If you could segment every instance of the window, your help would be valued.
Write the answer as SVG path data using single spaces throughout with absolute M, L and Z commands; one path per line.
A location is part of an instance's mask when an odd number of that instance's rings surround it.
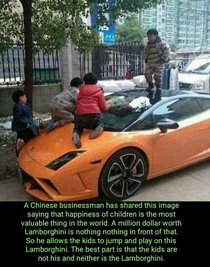
M 168 118 L 176 121 L 180 121 L 191 117 L 201 112 L 202 111 L 199 105 L 194 98 L 184 98 L 182 99 L 176 99 L 172 101 L 166 103 L 156 109 L 153 113 L 154 120 L 155 126 L 161 119 Z
M 104 123 L 105 129 L 105 130 L 110 131 L 121 131 L 137 120 L 141 114 L 150 107 L 150 103 L 149 102 L 145 96 L 140 95 L 138 91 L 137 91 L 133 93 L 126 92 L 128 93 L 123 93 L 117 92 L 114 94 L 110 95 L 106 97 L 106 100 L 111 106 L 107 111 L 102 113 L 102 119 Z
M 144 120 L 139 123 L 135 129 L 136 130 L 146 130 L 153 129 L 154 127 L 154 125 L 152 115 L 149 115 L 149 116 L 144 119 Z
M 205 111 L 209 109 L 210 109 L 210 99 L 199 98 L 198 100 L 197 98 L 197 101 L 202 110 Z
M 210 72 L 210 59 L 206 58 L 202 58 L 204 59 L 196 59 L 191 62 L 183 71 L 186 72 L 188 72 L 200 74 L 209 74 Z
M 189 58 L 189 54 L 183 54 L 183 58 Z

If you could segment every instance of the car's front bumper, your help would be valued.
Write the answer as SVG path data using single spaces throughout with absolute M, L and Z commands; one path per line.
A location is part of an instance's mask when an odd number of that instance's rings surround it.
M 50 201 L 73 201 L 92 198 L 98 196 L 98 181 L 93 182 L 96 179 L 92 179 L 89 184 L 86 179 L 85 183 L 83 177 L 86 177 L 89 171 L 87 166 L 87 172 L 86 174 L 85 169 L 80 176 L 75 169 L 71 172 L 60 174 L 59 175 L 54 171 L 47 168 L 41 165 L 32 159 L 28 154 L 25 147 L 23 147 L 19 156 L 19 161 L 20 169 L 22 173 L 22 180 L 27 192 L 37 198 L 41 200 Z M 97 178 L 98 176 L 93 175 Z

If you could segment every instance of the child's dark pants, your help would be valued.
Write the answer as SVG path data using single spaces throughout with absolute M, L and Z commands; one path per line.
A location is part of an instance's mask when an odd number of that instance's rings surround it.
M 104 127 L 104 125 L 102 121 L 101 120 L 101 116 L 98 112 L 97 114 L 86 114 L 76 115 L 75 118 L 75 126 L 73 132 L 76 132 L 80 137 L 82 133 L 83 132 L 84 128 L 93 130 L 98 126 L 100 125 L 103 129 Z

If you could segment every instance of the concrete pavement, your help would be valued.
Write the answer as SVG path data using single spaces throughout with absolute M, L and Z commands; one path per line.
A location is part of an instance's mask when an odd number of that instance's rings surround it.
M 210 164 L 209 160 L 204 162 L 203 162 L 175 172 L 167 175 L 161 176 L 145 182 L 144 187 L 138 191 L 136 195 L 130 198 L 130 201 L 210 201 Z
M 209 160 L 204 162 L 203 162 L 178 171 L 173 173 L 156 178 L 145 182 L 144 184 L 135 195 L 127 201 L 210 201 L 210 164 Z M 0 201 L 32 201 L 37 200 L 24 191 L 24 187 L 18 178 L 14 178 L 6 180 L 0 180 Z

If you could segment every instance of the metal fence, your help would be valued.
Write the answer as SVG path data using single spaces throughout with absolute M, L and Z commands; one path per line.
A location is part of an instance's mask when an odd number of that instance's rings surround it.
M 15 45 L 0 54 L 0 85 L 6 85 L 23 84 L 25 79 L 24 69 L 25 67 L 25 50 L 23 45 Z M 55 50 L 51 53 L 44 53 L 44 51 L 40 49 L 33 57 L 33 83 L 36 84 L 57 83 L 60 82 L 59 63 L 59 59 L 58 52 L 59 51 Z
M 144 59 L 143 55 L 144 47 L 140 42 L 128 42 L 120 44 L 112 45 L 101 45 L 94 48 L 92 52 L 92 71 L 97 75 L 98 79 L 124 79 L 127 75 L 130 70 L 133 76 L 143 74 L 144 68 Z
M 81 76 L 90 71 L 94 72 L 97 75 L 98 79 L 122 79 L 126 78 L 128 73 L 131 72 L 133 76 L 143 74 L 144 68 L 144 61 L 143 54 L 144 46 L 139 42 L 129 42 L 125 43 L 112 45 L 100 45 L 93 48 L 92 52 L 87 55 L 80 55 L 78 61 L 80 65 L 79 67 Z M 25 70 L 25 50 L 23 45 L 15 45 L 0 54 L 0 85 L 16 85 L 23 84 L 25 79 L 24 68 Z M 40 48 L 37 53 L 33 55 L 33 83 L 36 84 L 57 83 L 61 81 L 59 66 L 59 57 L 57 49 L 50 53 L 45 53 Z

